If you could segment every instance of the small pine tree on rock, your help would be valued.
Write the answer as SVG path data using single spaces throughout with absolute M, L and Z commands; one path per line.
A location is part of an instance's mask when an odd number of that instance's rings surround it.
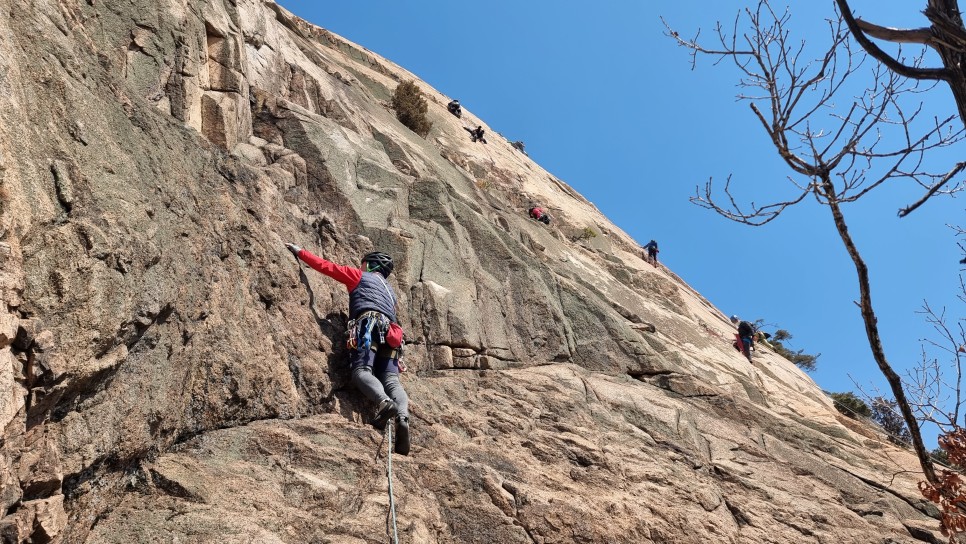
M 816 370 L 817 360 L 821 354 L 816 355 L 806 354 L 803 349 L 794 351 L 785 346 L 784 342 L 786 342 L 792 338 L 791 333 L 783 329 L 778 329 L 771 338 L 771 343 L 775 352 L 784 357 L 806 372 L 811 372 Z M 756 324 L 762 321 L 758 320 Z
M 899 446 L 908 446 L 911 442 L 911 435 L 902 417 L 898 412 L 896 401 L 879 396 L 873 399 L 871 407 L 872 413 L 872 420 L 880 426 L 888 435 L 890 441 Z
M 836 409 L 843 414 L 853 419 L 857 419 L 860 417 L 870 417 L 872 412 L 868 405 L 862 399 L 858 397 L 852 392 L 845 392 L 843 393 L 830 393 L 830 397 L 833 399 Z
M 404 81 L 397 86 L 392 96 L 392 106 L 395 111 L 398 120 L 423 138 L 427 136 L 433 124 L 427 118 L 428 105 L 415 81 Z

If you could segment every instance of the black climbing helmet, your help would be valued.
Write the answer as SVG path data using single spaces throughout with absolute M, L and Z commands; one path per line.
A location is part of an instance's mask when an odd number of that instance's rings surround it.
M 368 272 L 381 272 L 386 278 L 393 270 L 394 266 L 392 257 L 383 252 L 372 252 L 365 255 L 362 259 L 362 263 L 364 263 Z

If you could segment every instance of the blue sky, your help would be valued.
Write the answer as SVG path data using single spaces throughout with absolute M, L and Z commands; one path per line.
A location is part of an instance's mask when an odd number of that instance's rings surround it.
M 746 103 L 736 101 L 738 75 L 730 65 L 703 58 L 692 71 L 686 52 L 665 36 L 661 16 L 687 37 L 700 27 L 709 38 L 716 20 L 731 21 L 745 1 L 616 0 L 594 3 L 572 0 L 492 1 L 471 3 L 424 0 L 419 2 L 279 0 L 282 6 L 399 64 L 462 104 L 510 140 L 524 140 L 529 156 L 594 202 L 611 220 L 642 243 L 654 237 L 661 245 L 661 260 L 725 312 L 780 325 L 795 334 L 790 347 L 822 354 L 812 378 L 827 391 L 856 390 L 853 379 L 868 391 L 886 388 L 871 356 L 857 307 L 856 275 L 825 208 L 807 201 L 763 228 L 738 225 L 688 202 L 698 184 L 731 176 L 744 195 L 770 195 L 792 174 L 782 163 Z M 866 200 L 844 209 L 852 234 L 870 267 L 874 301 L 888 358 L 900 372 L 920 360 L 920 340 L 930 331 L 917 312 L 924 299 L 958 317 L 965 315 L 957 295 L 960 252 L 948 223 L 964 225 L 962 201 L 942 196 L 901 221 L 895 212 L 920 197 L 921 189 L 900 184 L 872 192 Z M 877 24 L 906 27 L 923 25 L 924 1 L 905 4 L 853 0 L 853 9 Z M 833 0 L 795 3 L 792 29 L 813 41 L 826 37 L 823 20 L 832 13 Z M 921 96 L 939 114 L 955 114 L 950 92 L 943 86 Z M 952 163 L 964 147 L 933 156 L 939 164 Z

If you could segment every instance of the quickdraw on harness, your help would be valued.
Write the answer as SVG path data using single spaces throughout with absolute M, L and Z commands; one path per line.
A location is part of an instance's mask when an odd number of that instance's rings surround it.
M 378 333 L 378 340 L 377 345 L 381 345 L 385 343 L 385 336 L 389 329 L 390 321 L 388 317 L 377 311 L 368 311 L 361 314 L 354 319 L 349 321 L 347 328 L 348 339 L 347 340 L 347 348 L 354 350 L 357 349 L 372 349 L 373 345 L 373 333 Z

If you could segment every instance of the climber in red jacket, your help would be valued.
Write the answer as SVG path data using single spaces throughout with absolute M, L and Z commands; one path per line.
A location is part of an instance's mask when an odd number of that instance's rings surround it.
M 541 207 L 536 206 L 529 208 L 528 213 L 531 218 L 544 223 L 549 226 L 551 219 L 550 215 L 544 211 Z
M 332 263 L 294 244 L 286 243 L 286 247 L 298 258 L 317 271 L 344 284 L 349 292 L 350 320 L 348 326 L 349 359 L 353 382 L 365 396 L 377 404 L 379 408 L 371 424 L 382 430 L 391 418 L 396 417 L 395 452 L 407 456 L 410 450 L 409 429 L 408 396 L 399 380 L 400 371 L 405 369 L 399 358 L 402 346 L 402 330 L 397 323 L 396 312 L 397 297 L 386 279 L 393 270 L 393 260 L 387 253 L 375 252 L 366 254 L 361 260 L 364 270 Z

